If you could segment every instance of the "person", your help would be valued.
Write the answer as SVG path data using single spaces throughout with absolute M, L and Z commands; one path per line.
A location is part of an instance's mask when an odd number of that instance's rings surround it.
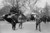
M 19 8 L 17 6 L 13 6 L 10 10 L 11 11 L 9 12 L 14 14 L 15 13 L 19 13 Z

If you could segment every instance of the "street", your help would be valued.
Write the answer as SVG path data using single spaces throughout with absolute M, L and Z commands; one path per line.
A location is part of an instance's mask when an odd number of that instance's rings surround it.
M 50 23 L 46 23 L 46 24 L 42 22 L 41 25 L 41 32 L 37 30 L 34 29 L 36 29 L 35 26 L 36 26 L 35 21 L 30 21 L 23 23 L 23 29 L 19 29 L 18 26 L 19 24 L 16 25 L 16 30 L 14 30 L 16 31 L 12 30 L 11 26 L 12 28 L 11 24 L 6 21 L 0 21 L 0 33 L 50 33 Z

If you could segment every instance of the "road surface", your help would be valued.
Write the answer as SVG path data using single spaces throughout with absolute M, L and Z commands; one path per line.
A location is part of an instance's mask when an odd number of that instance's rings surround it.
M 23 23 L 23 29 L 19 29 L 18 27 L 18 23 L 16 26 L 16 30 L 14 30 L 16 31 L 12 30 L 11 26 L 12 28 L 11 24 L 7 23 L 7 21 L 0 21 L 0 33 L 50 33 L 50 23 L 46 23 L 46 24 L 42 22 L 41 25 L 41 32 L 40 32 L 37 30 L 35 30 L 35 25 L 36 27 L 35 21 L 30 21 Z

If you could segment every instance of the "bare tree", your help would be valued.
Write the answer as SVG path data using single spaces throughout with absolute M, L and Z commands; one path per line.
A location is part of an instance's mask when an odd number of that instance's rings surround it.
M 49 11 L 47 3 L 46 2 L 46 7 L 44 8 L 45 12 L 45 15 L 48 16 L 49 16 Z

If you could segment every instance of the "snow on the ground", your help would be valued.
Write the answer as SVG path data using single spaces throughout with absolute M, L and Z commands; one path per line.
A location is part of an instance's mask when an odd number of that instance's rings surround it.
M 36 25 L 34 21 L 31 21 L 23 23 L 23 29 L 19 29 L 18 27 L 18 23 L 16 26 L 17 31 L 16 29 L 15 31 L 11 29 L 13 28 L 10 27 L 12 27 L 10 23 L 8 23 L 5 21 L 0 21 L 0 33 L 50 33 L 50 23 L 45 23 L 47 24 L 41 23 L 41 32 L 37 31 L 39 30 L 35 30 L 36 28 L 35 27 Z M 17 28 L 18 28 L 18 29 L 17 30 Z

